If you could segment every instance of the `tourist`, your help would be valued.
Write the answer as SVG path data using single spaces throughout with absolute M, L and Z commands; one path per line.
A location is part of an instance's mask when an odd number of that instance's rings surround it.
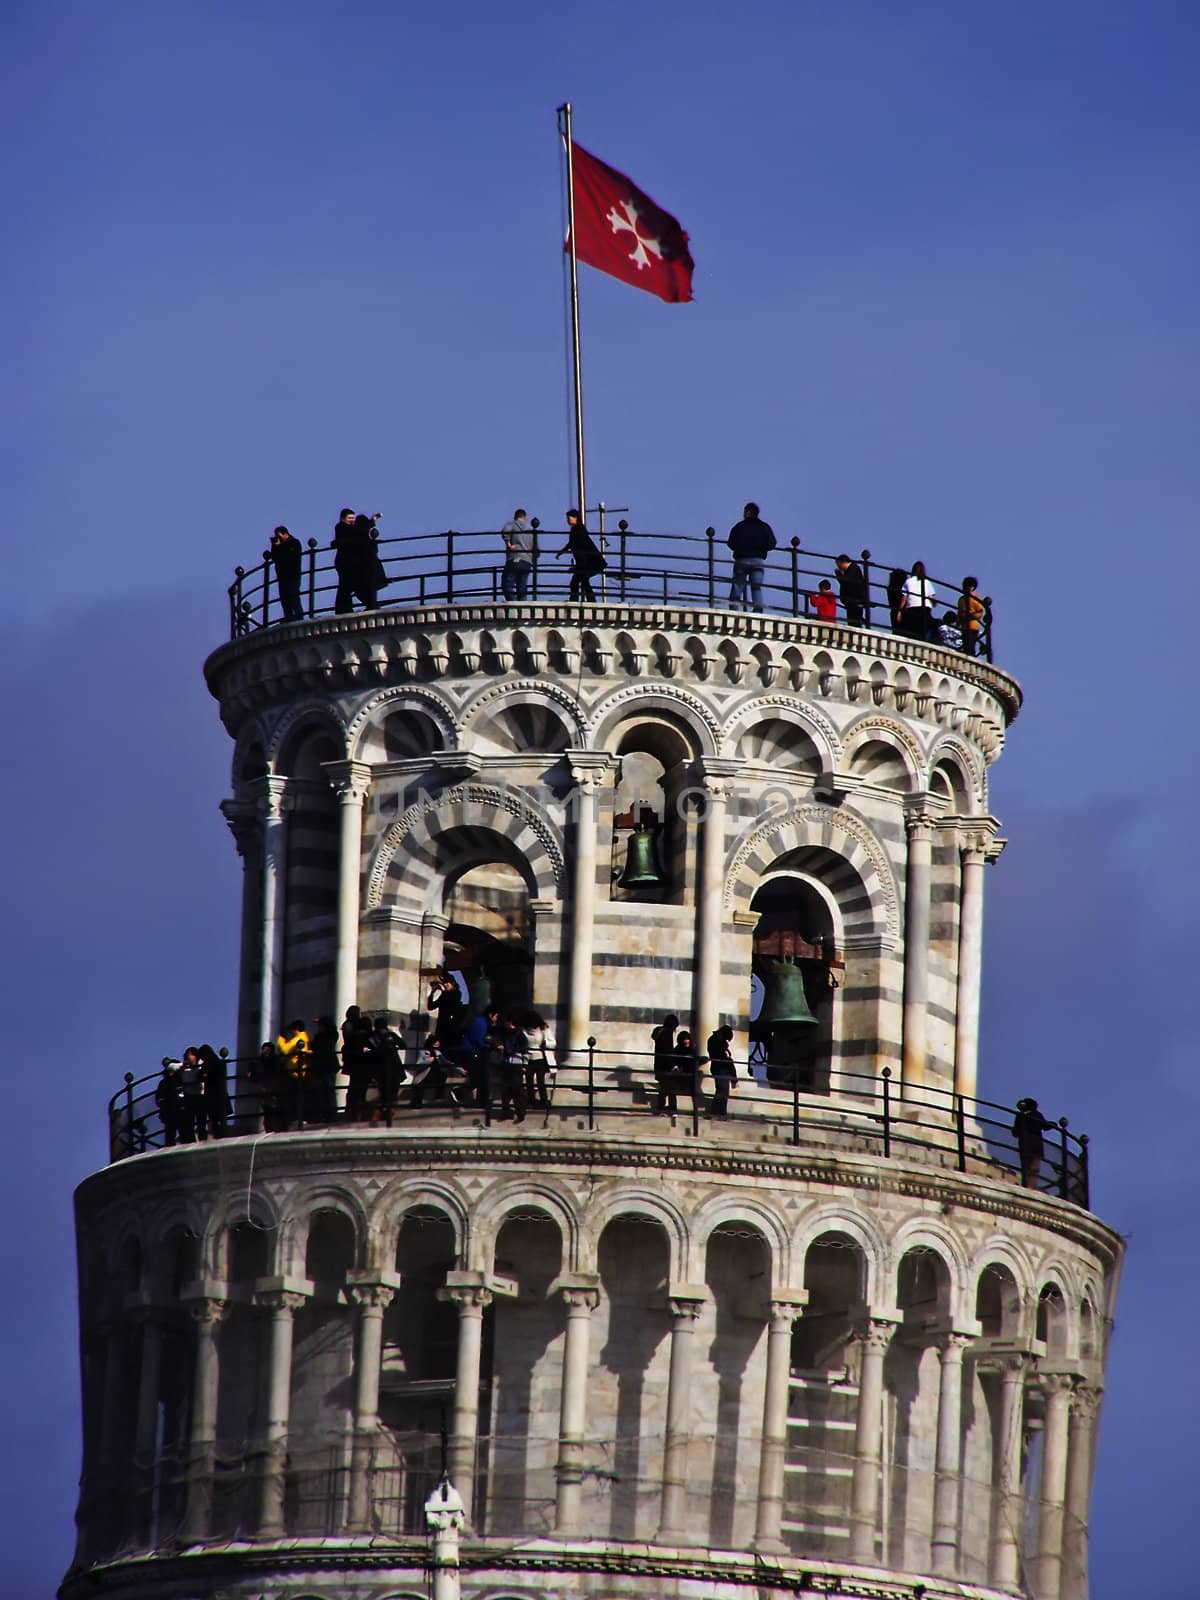
M 865 609 L 868 598 L 868 586 L 861 566 L 844 553 L 836 558 L 835 566 L 845 618 L 848 623 L 861 625 L 865 619 Z
M 743 519 L 731 528 L 727 541 L 733 557 L 733 572 L 729 600 L 731 607 L 758 610 L 762 609 L 763 579 L 767 557 L 778 543 L 771 527 L 760 518 L 758 506 L 751 502 L 745 505 Z
M 958 615 L 956 611 L 947 610 L 934 629 L 934 641 L 944 646 L 958 650 L 963 649 L 963 636 L 958 624 Z
M 711 1116 L 722 1118 L 727 1117 L 729 1093 L 737 1078 L 736 1067 L 731 1054 L 731 1046 L 734 1035 L 731 1026 L 721 1025 L 709 1037 L 706 1048 L 712 1076 L 714 1080 L 714 1095 L 710 1108 Z
M 281 525 L 274 528 L 269 554 L 275 570 L 276 579 L 284 620 L 302 620 L 304 614 L 300 596 L 303 552 L 300 541 L 293 537 L 286 526 Z
M 262 1043 L 259 1056 L 252 1069 L 251 1076 L 255 1079 L 265 1132 L 286 1131 L 287 1119 L 283 1106 L 282 1089 L 285 1076 L 274 1044 L 269 1040 Z
M 372 1052 L 373 1034 L 371 1020 L 362 1016 L 358 1006 L 348 1008 L 342 1031 L 342 1061 L 348 1080 L 346 1104 L 346 1117 L 349 1122 L 367 1121 L 368 1091 L 375 1076 L 375 1064 Z
M 528 1047 L 528 1063 L 526 1075 L 528 1101 L 538 1109 L 549 1110 L 550 1102 L 547 1086 L 547 1074 L 553 1071 L 553 1063 L 551 1053 L 555 1048 L 555 1039 L 545 1019 L 534 1010 L 525 1015 L 522 1024 Z
M 653 1048 L 653 1072 L 658 1088 L 658 1103 L 652 1108 L 655 1114 L 672 1114 L 676 1111 L 674 1070 L 676 1032 L 679 1026 L 679 1017 L 672 1013 L 665 1015 L 661 1023 L 650 1032 Z
M 502 1025 L 503 1054 L 499 1066 L 500 1088 L 500 1117 L 505 1118 L 511 1115 L 516 1123 L 525 1121 L 526 1109 L 525 1083 L 529 1064 L 529 1042 L 524 1032 L 511 1017 L 506 1017 Z
M 202 1044 L 197 1051 L 201 1073 L 204 1109 L 208 1130 L 213 1138 L 223 1138 L 227 1132 L 227 1121 L 231 1108 L 228 1092 L 226 1060 L 208 1044 Z
M 162 1061 L 162 1074 L 155 1091 L 155 1100 L 164 1134 L 165 1145 L 172 1148 L 179 1139 L 183 1115 L 183 1098 L 180 1072 L 182 1063 L 178 1058 L 164 1057 Z
M 933 627 L 933 607 L 936 602 L 936 591 L 927 577 L 923 561 L 916 561 L 904 585 L 901 599 L 900 616 L 900 631 L 908 637 L 927 641 L 931 639 Z
M 591 583 L 591 578 L 605 569 L 606 561 L 584 526 L 580 513 L 576 508 L 566 511 L 567 525 L 567 544 L 556 553 L 556 558 L 569 553 L 572 558 L 572 572 L 568 597 L 570 601 L 594 602 L 596 598 Z
M 830 621 L 837 619 L 837 600 L 832 591 L 832 586 L 830 580 L 821 580 L 818 591 L 810 595 L 814 615 L 820 620 Z
M 974 657 L 978 651 L 983 620 L 985 616 L 985 605 L 978 595 L 978 579 L 972 575 L 963 578 L 962 592 L 957 603 L 957 619 L 961 634 L 963 651 Z
M 1037 1188 L 1041 1163 L 1044 1156 L 1043 1131 L 1056 1129 L 1056 1124 L 1042 1115 L 1035 1099 L 1027 1097 L 1018 1100 L 1011 1131 L 1016 1135 L 1023 1185 L 1028 1188 Z
M 887 583 L 887 592 L 891 627 L 894 632 L 902 632 L 901 617 L 903 608 L 904 588 L 909 576 L 907 569 L 898 569 L 891 570 Z
M 696 1051 L 692 1033 L 684 1029 L 677 1037 L 674 1061 L 674 1073 L 676 1092 L 685 1095 L 691 1099 L 695 1108 L 702 1111 L 704 1107 L 701 1086 L 704 1064 L 707 1059 Z
M 277 1037 L 276 1044 L 277 1063 L 279 1068 L 279 1080 L 284 1096 L 283 1114 L 285 1127 L 293 1122 L 303 1123 L 305 1088 L 311 1057 L 311 1039 L 303 1021 L 297 1018 L 286 1025 Z
M 506 552 L 506 560 L 501 576 L 502 591 L 506 601 L 527 599 L 535 555 L 535 533 L 526 522 L 526 510 L 519 508 L 514 511 L 512 520 L 501 529 Z
M 203 1076 L 198 1049 L 190 1047 L 183 1052 L 180 1074 L 182 1092 L 181 1143 L 188 1143 L 207 1140 L 207 1127 L 205 1113 Z
M 390 1026 L 385 1016 L 378 1016 L 375 1021 L 372 1034 L 371 1051 L 375 1076 L 378 1084 L 380 1104 L 389 1123 L 399 1088 L 408 1079 L 403 1064 L 403 1040 Z
M 353 611 L 353 599 L 357 597 L 365 610 L 374 609 L 377 603 L 380 563 L 374 539 L 374 530 L 377 516 L 356 515 L 351 508 L 343 508 L 335 528 L 332 547 L 335 551 L 334 565 L 338 580 L 334 611 L 344 613 Z
M 336 1083 L 339 1070 L 339 1033 L 333 1016 L 324 1015 L 317 1019 L 311 1038 L 311 1057 L 308 1084 L 310 1104 L 310 1120 L 330 1125 L 336 1120 L 337 1108 Z

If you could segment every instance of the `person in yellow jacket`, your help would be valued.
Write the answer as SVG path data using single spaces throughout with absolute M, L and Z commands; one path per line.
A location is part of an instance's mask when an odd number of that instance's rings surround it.
M 305 1118 L 303 1106 L 303 1092 L 308 1073 L 311 1056 L 311 1038 L 302 1021 L 298 1020 L 286 1025 L 277 1037 L 276 1045 L 277 1053 L 289 1086 L 285 1100 L 293 1121 L 302 1122 Z
M 977 595 L 978 581 L 973 575 L 963 578 L 962 591 L 957 604 L 957 617 L 962 636 L 962 648 L 967 655 L 975 656 L 978 651 L 982 621 L 985 615 L 985 604 Z

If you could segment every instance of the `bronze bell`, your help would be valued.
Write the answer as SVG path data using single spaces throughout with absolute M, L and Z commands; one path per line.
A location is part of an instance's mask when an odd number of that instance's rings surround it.
M 640 822 L 629 838 L 625 868 L 619 880 L 619 887 L 626 890 L 640 890 L 661 889 L 666 884 L 657 864 L 653 831 L 648 824 Z
M 802 967 L 789 960 L 772 960 L 762 962 L 763 970 L 760 975 L 764 985 L 764 999 L 756 1021 L 756 1028 L 768 1029 L 787 1024 L 815 1024 L 818 1020 L 810 1008 L 806 995 Z

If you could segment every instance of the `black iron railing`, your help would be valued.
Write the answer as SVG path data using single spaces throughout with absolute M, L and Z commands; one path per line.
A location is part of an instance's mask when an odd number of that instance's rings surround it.
M 727 1134 L 752 1133 L 798 1147 L 830 1146 L 900 1159 L 930 1161 L 960 1172 L 994 1173 L 997 1168 L 1017 1174 L 1026 1187 L 1089 1206 L 1088 1136 L 1071 1132 L 1065 1116 L 1047 1124 L 1038 1144 L 1017 1138 L 1015 1109 L 927 1085 L 901 1085 L 886 1067 L 879 1076 L 825 1068 L 818 1076 L 794 1068 L 785 1082 L 764 1083 L 741 1066 L 722 1113 L 719 1083 L 707 1069 L 678 1068 L 668 1077 L 656 1074 L 651 1055 L 600 1050 L 592 1039 L 586 1055 L 549 1078 L 549 1106 L 541 1104 L 537 1079 L 517 1083 L 501 1070 L 469 1078 L 465 1070 L 427 1077 L 420 1063 L 407 1069 L 404 1081 L 386 1085 L 374 1080 L 359 1108 L 347 1110 L 344 1089 L 312 1077 L 298 1081 L 280 1070 L 263 1079 L 260 1060 L 232 1061 L 226 1109 L 197 1097 L 181 1122 L 176 1111 L 165 1121 L 158 1094 L 161 1077 L 129 1074 L 108 1107 L 111 1161 L 196 1139 L 352 1127 L 390 1127 L 428 1118 L 469 1117 L 483 1126 L 518 1119 L 534 1128 L 551 1116 L 576 1120 L 590 1129 L 652 1118 L 663 1139 L 702 1139 L 718 1144 Z
M 711 527 L 702 535 L 634 532 L 622 521 L 614 532 L 595 535 L 608 566 L 590 580 L 598 604 L 666 605 L 729 609 L 733 584 L 733 560 L 727 547 Z M 504 544 L 499 531 L 445 532 L 375 540 L 387 582 L 378 596 L 378 609 L 503 602 Z M 840 601 L 836 554 L 805 550 L 795 536 L 770 553 L 762 578 L 761 597 L 755 611 L 846 623 L 848 606 Z M 231 639 L 286 620 L 268 551 L 260 564 L 248 569 L 238 566 L 228 591 Z M 850 625 L 904 633 L 895 613 L 895 573 L 907 577 L 908 569 L 881 563 L 866 548 L 852 556 L 862 570 L 867 589 L 857 605 L 862 617 Z M 526 597 L 530 601 L 561 601 L 569 597 L 571 558 L 561 555 L 567 536 L 534 527 L 534 560 Z M 305 619 L 335 612 L 338 585 L 331 548 L 310 537 L 303 552 L 300 603 Z M 994 660 L 993 608 L 990 597 L 976 596 L 982 608 L 977 634 L 964 633 L 964 650 Z M 947 610 L 956 611 L 963 594 L 963 579 L 948 581 L 930 575 L 934 617 L 939 623 Z M 829 580 L 837 616 L 822 619 L 817 600 L 821 580 Z

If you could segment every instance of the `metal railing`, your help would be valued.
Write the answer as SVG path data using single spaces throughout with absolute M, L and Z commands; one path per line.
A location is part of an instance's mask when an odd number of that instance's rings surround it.
M 608 567 L 590 578 L 598 604 L 675 605 L 727 609 L 732 605 L 733 561 L 726 545 L 711 526 L 703 535 L 635 532 L 622 520 L 615 531 L 596 535 Z M 400 609 L 503 601 L 504 545 L 499 531 L 451 531 L 376 539 L 375 548 L 387 578 L 376 609 Z M 757 611 L 821 621 L 813 603 L 821 580 L 828 579 L 838 597 L 837 555 L 807 550 L 797 536 L 782 542 L 766 561 Z M 228 592 L 231 639 L 285 620 L 269 552 L 264 552 L 261 564 L 250 568 L 237 567 Z M 559 560 L 567 535 L 539 530 L 535 519 L 533 527 L 534 559 L 528 585 L 528 602 L 566 600 L 571 582 L 570 558 Z M 305 619 L 335 613 L 338 583 L 331 548 L 310 537 L 303 551 L 300 600 Z M 858 626 L 899 633 L 888 578 L 909 569 L 878 562 L 866 548 L 853 557 L 861 566 L 866 584 Z M 983 608 L 977 637 L 964 636 L 965 653 L 995 658 L 992 598 L 976 595 Z M 962 580 L 948 581 L 929 575 L 928 582 L 936 598 L 935 619 L 946 609 L 955 610 L 963 593 Z M 835 621 L 846 623 L 846 607 L 839 602 Z
M 538 1104 L 540 1086 L 521 1069 L 449 1073 L 435 1083 L 413 1068 L 394 1087 L 373 1082 L 360 1105 L 348 1111 L 332 1081 L 256 1078 L 260 1058 L 227 1064 L 241 1070 L 229 1086 L 228 1111 L 215 1118 L 198 1097 L 183 1121 L 165 1122 L 156 1096 L 161 1077 L 126 1074 L 124 1086 L 108 1103 L 110 1160 L 211 1137 L 379 1126 L 388 1128 L 419 1120 L 470 1117 L 482 1127 L 510 1121 L 536 1126 L 555 1119 L 575 1119 L 590 1130 L 653 1119 L 662 1139 L 729 1140 L 769 1136 L 794 1147 L 832 1147 L 985 1175 L 1013 1172 L 1026 1187 L 1089 1207 L 1089 1139 L 1072 1131 L 1065 1116 L 1047 1125 L 1038 1156 L 1016 1138 L 1014 1108 L 927 1085 L 901 1085 L 887 1067 L 878 1076 L 825 1067 L 814 1073 L 802 1066 L 787 1070 L 788 1082 L 765 1083 L 742 1068 L 722 1110 L 718 1083 L 706 1066 L 656 1073 L 650 1054 L 601 1050 L 591 1038 L 585 1058 L 548 1075 L 549 1105 Z

